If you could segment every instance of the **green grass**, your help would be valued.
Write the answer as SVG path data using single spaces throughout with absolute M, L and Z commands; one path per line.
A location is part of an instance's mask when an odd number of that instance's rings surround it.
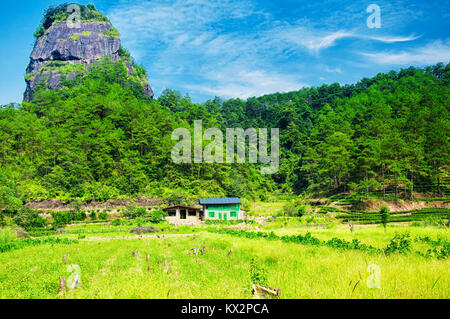
M 252 216 L 256 217 L 261 216 L 274 216 L 283 211 L 283 209 L 284 205 L 289 201 L 287 200 L 277 200 L 279 201 L 269 202 L 254 201 L 250 203 L 250 210 L 249 214 Z
M 97 240 L 99 234 L 85 232 L 86 237 L 71 245 L 63 244 L 44 244 L 37 246 L 30 246 L 0 254 L 0 298 L 251 298 L 249 290 L 249 268 L 252 258 L 256 257 L 260 266 L 265 270 L 269 286 L 281 288 L 283 298 L 450 298 L 450 269 L 448 259 L 427 258 L 417 255 L 413 251 L 426 249 L 430 244 L 413 241 L 412 252 L 405 255 L 394 254 L 388 256 L 355 250 L 343 250 L 330 247 L 293 243 L 276 240 L 237 238 L 229 235 L 205 232 L 161 239 L 154 238 Z M 324 240 L 334 237 L 349 240 L 356 238 L 362 242 L 377 247 L 384 247 L 396 232 L 409 232 L 412 238 L 429 236 L 433 241 L 439 238 L 449 241 L 449 235 L 445 229 L 433 227 L 388 227 L 387 233 L 380 227 L 356 228 L 353 234 L 343 226 L 332 229 L 299 229 L 289 226 L 270 230 L 279 235 L 288 235 L 311 232 L 314 237 Z M 81 267 L 82 288 L 63 294 L 59 294 L 59 278 L 70 275 L 66 271 L 68 264 L 77 264 Z M 369 289 L 365 283 L 369 275 L 367 269 L 370 264 L 377 264 L 381 270 L 381 289 Z M 67 232 L 98 229 L 107 239 L 111 233 L 104 233 L 108 229 L 116 231 L 119 226 L 95 225 L 78 225 L 69 227 Z M 202 244 L 207 247 L 205 255 L 194 256 L 188 252 L 193 247 L 197 248 Z M 197 230 L 215 228 L 219 226 L 200 226 Z M 69 252 L 67 264 L 63 264 L 62 257 Z M 169 264 L 168 274 L 164 270 L 164 260 Z M 138 251 L 137 259 L 130 254 L 134 250 Z M 150 255 L 150 261 L 146 262 L 146 254 Z M 118 233 L 124 235 L 124 231 L 119 228 Z M 228 257 L 229 249 L 234 252 Z

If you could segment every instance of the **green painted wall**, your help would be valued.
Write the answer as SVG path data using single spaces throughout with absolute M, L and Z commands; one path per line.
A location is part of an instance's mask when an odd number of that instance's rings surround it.
M 239 212 L 240 206 L 240 204 L 235 204 L 237 205 L 208 205 L 208 210 L 215 211 L 234 211 Z
M 236 204 L 234 205 L 208 205 L 208 213 L 206 217 L 206 218 L 211 219 L 215 219 L 230 220 L 237 219 L 239 218 L 240 204 Z

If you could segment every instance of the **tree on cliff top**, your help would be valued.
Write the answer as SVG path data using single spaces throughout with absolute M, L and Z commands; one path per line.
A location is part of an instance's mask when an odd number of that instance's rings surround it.
M 34 34 L 36 38 L 42 37 L 45 33 L 53 24 L 61 22 L 67 21 L 74 11 L 68 10 L 70 5 L 66 3 L 56 6 L 51 6 L 45 11 L 43 16 L 42 23 Z M 90 4 L 86 6 L 77 4 L 80 9 L 80 20 L 86 22 L 90 21 L 109 22 L 109 19 L 100 12 L 96 10 L 94 5 Z

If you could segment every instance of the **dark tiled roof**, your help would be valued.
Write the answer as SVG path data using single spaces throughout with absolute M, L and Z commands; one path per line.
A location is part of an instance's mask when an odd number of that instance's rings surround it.
M 205 199 L 199 199 L 200 205 L 210 205 L 219 204 L 217 205 L 224 204 L 241 204 L 241 200 L 238 198 L 209 198 Z
M 197 210 L 201 210 L 201 208 L 199 207 L 194 207 L 179 205 L 173 205 L 175 206 L 171 206 L 163 209 L 163 211 L 173 210 L 180 209 Z

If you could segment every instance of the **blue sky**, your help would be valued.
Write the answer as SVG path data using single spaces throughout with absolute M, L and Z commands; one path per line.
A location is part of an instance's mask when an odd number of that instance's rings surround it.
M 277 92 L 297 90 L 303 87 L 335 83 L 354 83 L 364 77 L 371 77 L 378 73 L 410 66 L 421 66 L 450 61 L 450 16 L 449 1 L 428 0 L 424 1 L 373 0 L 367 1 L 314 1 L 274 0 L 267 1 L 245 0 L 150 0 L 124 0 L 118 1 L 77 1 L 82 4 L 92 3 L 109 18 L 120 33 L 123 45 L 130 50 L 136 61 L 147 68 L 150 82 L 157 96 L 167 87 L 191 96 L 194 102 L 202 102 L 215 96 L 226 98 L 238 97 L 243 98 Z M 0 12 L 0 37 L 1 41 L 0 60 L 0 103 L 21 102 L 25 88 L 24 75 L 34 43 L 33 35 L 46 7 L 68 1 L 1 0 L 2 8 Z M 377 4 L 381 10 L 381 28 L 368 28 L 366 21 L 370 14 L 365 11 L 370 4 Z

